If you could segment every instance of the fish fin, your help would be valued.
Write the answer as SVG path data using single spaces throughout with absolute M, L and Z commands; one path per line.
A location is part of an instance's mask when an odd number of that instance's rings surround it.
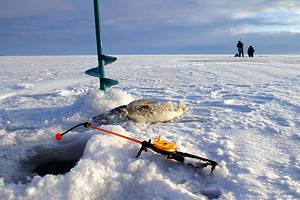
M 180 100 L 178 104 L 178 109 L 182 109 L 184 112 L 188 112 L 189 110 L 184 100 Z

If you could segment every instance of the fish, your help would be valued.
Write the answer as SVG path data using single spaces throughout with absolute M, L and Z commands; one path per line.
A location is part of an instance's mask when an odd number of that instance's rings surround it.
M 129 104 L 120 106 L 113 109 L 100 114 L 92 118 L 93 123 L 100 125 L 104 125 L 120 123 L 128 121 L 132 121 L 138 123 L 144 123 L 149 124 L 169 122 L 180 117 L 189 111 L 188 107 L 184 101 L 181 101 L 177 104 L 170 101 L 162 102 L 161 103 L 153 100 L 145 99 L 139 99 L 133 101 Z

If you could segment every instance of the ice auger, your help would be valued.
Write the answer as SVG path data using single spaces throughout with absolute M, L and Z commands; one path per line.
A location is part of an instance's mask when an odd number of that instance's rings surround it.
M 94 126 L 94 125 L 88 122 L 86 122 L 77 125 L 73 127 L 62 133 L 58 133 L 56 134 L 56 138 L 57 140 L 61 140 L 63 136 L 63 135 L 80 126 L 85 126 L 83 127 L 88 128 L 96 130 L 117 136 L 139 144 L 142 145 L 136 157 L 137 158 L 141 155 L 142 151 L 147 151 L 147 149 L 150 149 L 160 154 L 165 155 L 166 155 L 168 159 L 172 159 L 190 166 L 197 168 L 203 168 L 209 166 L 211 167 L 210 175 L 218 164 L 217 162 L 212 160 L 195 155 L 178 151 L 177 152 L 176 144 L 173 143 L 169 141 L 164 140 L 159 136 L 152 144 L 151 140 L 145 141 L 141 141 L 137 139 L 133 138 L 114 132 Z
M 118 82 L 117 80 L 110 79 L 105 77 L 105 73 L 104 66 L 114 62 L 118 59 L 115 57 L 109 56 L 102 54 L 102 46 L 101 35 L 100 16 L 100 5 L 99 0 L 94 0 L 94 7 L 95 23 L 96 35 L 97 47 L 98 63 L 98 67 L 89 69 L 90 70 L 85 71 L 85 73 L 91 76 L 97 77 L 99 78 L 100 86 L 99 90 L 104 90 L 104 91 L 108 88 L 119 83 Z

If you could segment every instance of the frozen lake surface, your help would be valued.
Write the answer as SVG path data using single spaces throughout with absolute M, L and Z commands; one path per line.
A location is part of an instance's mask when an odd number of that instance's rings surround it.
M 118 61 L 106 67 L 106 76 L 120 81 L 117 86 L 105 93 L 98 90 L 98 79 L 84 74 L 85 70 L 96 66 L 96 56 L 0 57 L 0 199 L 87 199 L 204 199 L 208 198 L 231 199 L 300 199 L 300 56 L 261 56 L 253 58 L 236 58 L 225 56 L 190 55 L 154 56 L 118 56 Z M 143 140 L 154 139 L 160 135 L 176 143 L 179 150 L 203 156 L 222 163 L 223 168 L 212 175 L 206 170 L 195 169 L 166 159 L 162 156 L 150 151 L 143 153 L 139 159 L 135 158 L 140 146 L 122 139 L 81 128 L 67 135 L 60 142 L 54 139 L 55 134 L 105 111 L 141 98 L 177 102 L 183 99 L 190 108 L 190 112 L 176 122 L 148 125 L 141 123 L 128 122 L 117 125 L 106 125 L 101 127 Z M 60 160 L 75 164 L 71 171 L 64 174 L 40 176 L 36 173 L 38 166 Z

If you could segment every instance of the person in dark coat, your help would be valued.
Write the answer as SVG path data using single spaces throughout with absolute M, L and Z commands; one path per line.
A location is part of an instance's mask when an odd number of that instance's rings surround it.
M 254 57 L 254 53 L 255 51 L 253 47 L 251 46 L 250 45 L 247 51 L 249 57 Z
M 241 41 L 238 41 L 237 45 L 236 45 L 238 49 L 238 52 L 240 58 L 241 56 L 244 57 L 243 44 Z

